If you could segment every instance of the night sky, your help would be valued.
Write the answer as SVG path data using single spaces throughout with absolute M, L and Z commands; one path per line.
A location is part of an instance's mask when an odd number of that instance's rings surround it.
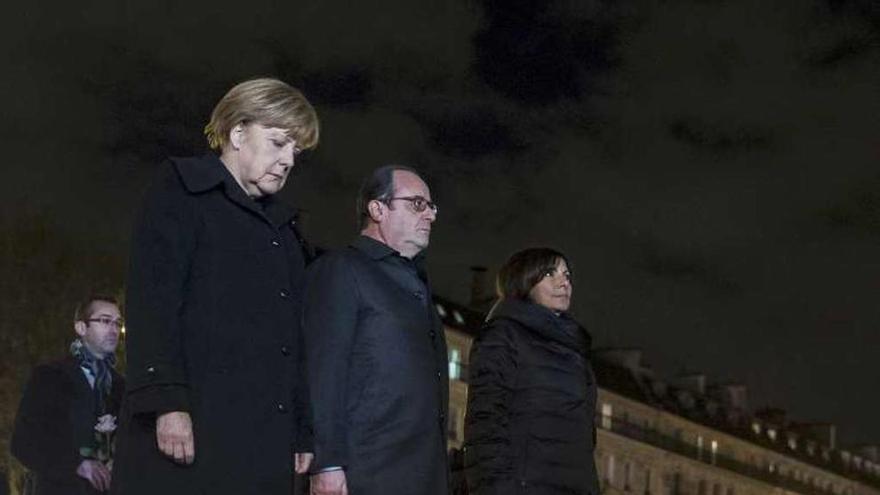
M 1 27 L 3 118 L 0 122 L 4 160 L 0 199 L 4 219 L 41 218 L 51 223 L 54 241 L 104 253 L 111 264 L 125 265 L 131 221 L 144 190 L 162 156 L 198 154 L 206 150 L 201 131 L 215 102 L 237 81 L 260 75 L 277 76 L 305 90 L 323 121 L 320 148 L 304 158 L 281 196 L 308 211 L 307 229 L 314 242 L 329 247 L 344 245 L 354 234 L 354 196 L 360 179 L 375 166 L 391 162 L 409 164 L 427 173 L 440 211 L 428 257 L 437 294 L 467 303 L 471 264 L 495 267 L 512 251 L 531 245 L 550 244 L 569 254 L 575 271 L 574 313 L 593 333 L 596 346 L 638 346 L 654 368 L 667 377 L 684 369 L 705 371 L 711 380 L 748 384 L 751 407 L 782 406 L 794 420 L 835 422 L 847 443 L 879 443 L 880 255 L 880 4 L 874 0 L 543 0 L 247 2 L 103 2 L 15 2 L 6 6 Z

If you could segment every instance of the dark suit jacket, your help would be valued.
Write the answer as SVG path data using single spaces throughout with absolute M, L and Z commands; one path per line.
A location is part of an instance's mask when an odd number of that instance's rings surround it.
M 77 361 L 71 357 L 36 367 L 25 387 L 15 422 L 11 449 L 16 458 L 35 474 L 38 495 L 53 495 L 87 494 L 94 492 L 87 481 L 76 475 L 76 469 L 83 459 L 79 453 L 80 447 L 93 445 L 97 415 L 94 393 Z M 123 377 L 113 370 L 111 393 L 106 402 L 108 414 L 117 415 L 124 385 Z
M 445 495 L 449 487 L 446 454 L 446 421 L 448 394 L 448 369 L 445 337 L 424 277 L 418 266 L 377 241 L 361 236 L 349 248 L 323 255 L 308 271 L 303 325 L 308 353 L 308 368 L 315 426 L 315 470 L 330 466 L 345 467 L 349 492 L 355 495 L 387 494 Z

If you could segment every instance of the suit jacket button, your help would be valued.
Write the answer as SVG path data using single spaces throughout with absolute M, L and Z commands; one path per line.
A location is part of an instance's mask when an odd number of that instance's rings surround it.
M 290 351 L 288 347 L 286 346 L 281 346 L 280 350 L 281 350 L 282 355 L 287 356 L 291 355 L 290 354 Z
M 154 366 L 150 366 L 146 369 L 147 373 L 152 374 L 156 371 Z
M 282 413 L 286 413 L 287 411 L 287 410 L 286 406 L 282 403 L 278 403 L 277 406 L 277 408 L 278 412 Z
M 285 289 L 281 289 L 279 295 L 283 298 L 287 298 L 289 295 L 289 291 Z
M 278 247 L 281 245 L 279 241 L 277 239 L 273 239 L 271 242 L 271 245 L 274 247 Z

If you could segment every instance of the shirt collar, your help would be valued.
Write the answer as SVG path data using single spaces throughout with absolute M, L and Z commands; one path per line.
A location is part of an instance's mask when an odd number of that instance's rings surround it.
M 424 250 L 420 252 L 414 257 L 411 260 L 401 255 L 398 251 L 383 243 L 368 236 L 360 235 L 351 242 L 350 246 L 362 252 L 374 260 L 379 260 L 394 256 L 413 263 L 417 269 L 420 275 L 424 278 L 425 254 Z
M 400 256 L 399 252 L 387 245 L 368 236 L 360 235 L 352 241 L 350 246 L 364 253 L 372 259 L 377 260 L 385 258 L 394 255 Z

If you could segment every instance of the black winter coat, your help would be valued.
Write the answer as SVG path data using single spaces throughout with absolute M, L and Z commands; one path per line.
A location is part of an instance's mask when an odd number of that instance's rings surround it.
M 97 416 L 95 395 L 77 361 L 72 356 L 64 359 L 36 367 L 24 389 L 16 419 L 11 446 L 12 453 L 34 476 L 36 487 L 36 495 L 82 495 L 99 493 L 87 481 L 76 474 L 76 470 L 83 459 L 79 453 L 80 447 L 93 445 Z M 105 414 L 117 415 L 124 387 L 124 379 L 112 369 L 112 382 L 110 395 L 105 400 Z
M 249 198 L 214 154 L 198 158 L 173 159 L 162 167 L 158 180 L 148 192 L 143 209 L 134 230 L 126 299 L 128 380 L 112 488 L 113 495 L 240 494 L 250 493 L 287 495 L 290 491 L 294 451 L 312 451 L 299 327 L 303 279 L 307 255 L 295 229 L 294 212 L 271 197 L 259 202 Z M 156 447 L 155 419 L 160 413 L 178 410 L 190 412 L 194 425 L 195 463 L 184 467 L 166 458 Z
M 468 402 L 465 430 L 465 463 L 470 495 L 508 495 L 517 493 L 598 495 L 598 482 L 593 456 L 595 441 L 594 419 L 596 396 L 596 386 L 589 359 L 591 340 L 589 334 L 566 314 L 557 315 L 540 305 L 528 301 L 505 299 L 494 309 L 471 351 Z
M 447 495 L 448 481 L 446 422 L 448 396 L 448 363 L 443 328 L 434 308 L 424 275 L 416 263 L 403 258 L 388 246 L 361 235 L 348 248 L 323 255 L 309 269 L 304 319 L 313 407 L 316 469 L 334 466 L 344 467 L 349 491 L 352 495 Z

